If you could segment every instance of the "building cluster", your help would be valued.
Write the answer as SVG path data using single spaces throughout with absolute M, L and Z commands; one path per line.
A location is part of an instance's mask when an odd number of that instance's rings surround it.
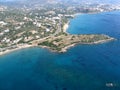
M 44 6 L 45 5 L 41 6 L 37 5 L 33 8 L 25 6 L 21 8 L 8 8 L 5 6 L 0 6 L 0 48 L 6 47 L 23 43 L 28 43 L 31 41 L 42 38 L 47 37 L 51 35 L 55 36 L 56 35 L 57 35 L 63 31 L 63 27 L 69 20 L 69 19 L 74 17 L 74 14 L 79 13 L 93 13 L 107 11 L 116 10 L 120 9 L 120 6 L 116 6 L 101 4 L 96 4 L 88 5 L 90 4 L 82 5 L 71 5 L 73 6 L 67 5 L 63 5 L 59 4 L 61 5 L 56 5 L 50 6 L 52 5 Z

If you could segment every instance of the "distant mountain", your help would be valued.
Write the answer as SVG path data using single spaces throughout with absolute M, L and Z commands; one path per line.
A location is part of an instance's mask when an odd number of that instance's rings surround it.
M 0 3 L 4 3 L 2 2 L 6 3 L 4 2 L 11 3 L 28 3 L 26 4 L 34 3 L 32 4 L 37 3 L 49 3 L 56 2 L 69 3 L 105 3 L 116 4 L 120 4 L 120 0 L 0 0 Z
M 118 4 L 119 3 L 120 5 L 120 0 L 59 0 L 57 1 L 64 2 L 68 2 L 81 3 L 87 3 L 85 2 L 90 3 L 105 3 Z

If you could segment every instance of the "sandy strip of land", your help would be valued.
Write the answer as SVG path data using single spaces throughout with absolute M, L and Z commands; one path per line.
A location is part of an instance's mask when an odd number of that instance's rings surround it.
M 70 21 L 68 21 L 63 27 L 63 32 L 68 33 L 67 30 L 69 26 Z M 75 17 L 82 14 L 83 13 L 77 13 L 72 15 L 74 16 L 72 17 Z
M 67 23 L 63 26 L 63 32 L 67 33 L 67 30 L 69 26 L 69 22 Z

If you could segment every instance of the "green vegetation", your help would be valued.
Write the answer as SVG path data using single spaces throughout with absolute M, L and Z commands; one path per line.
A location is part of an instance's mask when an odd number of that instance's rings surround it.
M 18 9 L 13 8 L 9 8 L 4 11 L 0 11 L 0 49 L 1 47 L 4 51 L 4 48 L 8 47 L 7 50 L 10 46 L 10 49 L 14 44 L 15 46 L 15 47 L 19 44 L 26 44 L 35 45 L 46 46 L 53 50 L 57 51 L 61 51 L 65 48 L 73 44 L 78 44 L 76 43 L 85 44 L 92 44 L 95 42 L 103 40 L 108 41 L 106 40 L 111 40 L 112 38 L 105 35 L 71 35 L 67 33 L 64 32 L 64 26 L 72 17 L 73 19 L 73 14 L 78 13 L 80 12 L 77 5 L 77 8 L 72 8 L 68 6 L 60 5 L 56 6 L 55 4 L 56 9 L 52 6 L 47 6 L 43 8 L 41 6 L 40 8 L 38 7 L 34 9 L 28 8 L 29 9 L 17 8 Z M 81 12 L 89 12 L 89 10 L 83 9 L 84 11 Z M 40 9 L 37 9 L 38 8 Z
M 48 41 L 44 41 L 44 42 L 38 44 L 38 45 L 42 45 L 51 47 L 55 47 L 53 48 L 57 47 L 57 46 L 53 44 L 53 43 Z
M 48 38 L 42 42 L 39 43 L 38 41 L 38 45 L 42 46 L 46 46 L 53 50 L 61 52 L 67 49 L 67 47 L 68 47 L 72 45 L 79 44 L 77 43 L 84 44 L 92 44 L 97 43 L 95 44 L 100 43 L 102 43 L 100 42 L 112 40 L 114 39 L 110 37 L 105 35 L 71 35 L 67 34 L 67 36 L 64 34 L 60 34 L 60 35 L 56 37 L 57 36 L 49 38 Z
M 60 49 L 58 45 L 57 47 L 54 43 L 53 45 L 53 42 L 45 41 L 41 43 L 38 43 L 38 45 L 50 47 L 53 51 L 54 50 L 60 51 L 61 49 L 61 47 Z

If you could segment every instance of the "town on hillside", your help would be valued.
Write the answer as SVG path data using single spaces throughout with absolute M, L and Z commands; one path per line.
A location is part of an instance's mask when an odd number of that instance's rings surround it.
M 26 45 L 37 44 L 41 45 L 45 44 L 43 42 L 44 39 L 46 41 L 47 39 L 52 37 L 52 38 L 61 36 L 64 37 L 69 35 L 71 38 L 72 36 L 67 33 L 66 34 L 66 29 L 67 29 L 69 24 L 69 20 L 75 17 L 76 14 L 87 13 L 97 13 L 102 12 L 115 10 L 119 10 L 120 8 L 120 6 L 109 5 L 105 4 L 95 4 L 77 5 L 75 4 L 71 5 L 67 4 L 69 5 L 61 4 L 62 3 L 52 4 L 50 3 L 48 4 L 43 5 L 39 4 L 35 5 L 34 8 L 29 6 L 23 5 L 23 7 L 15 7 L 3 5 L 0 6 L 0 52 L 3 52 L 9 49 L 11 50 L 12 49 L 25 46 Z M 89 43 L 90 43 L 88 40 L 92 41 L 89 38 L 89 37 L 85 40 Z M 106 38 L 109 39 L 108 36 L 104 36 L 105 38 L 102 38 L 103 41 Z M 63 38 L 57 38 L 57 39 L 62 41 Z M 33 42 L 38 41 L 40 42 L 35 43 Z M 74 42 L 71 42 L 72 43 L 66 44 L 69 45 Z M 71 39 L 72 40 L 74 41 L 74 38 Z M 100 40 L 102 40 L 101 39 L 97 39 Z M 78 39 L 77 43 L 79 41 Z M 46 45 L 49 46 L 51 45 Z M 96 39 L 95 41 L 97 41 Z M 41 42 L 41 44 L 39 43 Z M 63 35 L 65 36 L 62 36 Z M 75 37 L 76 39 L 76 36 Z M 81 40 L 81 37 L 80 38 Z

